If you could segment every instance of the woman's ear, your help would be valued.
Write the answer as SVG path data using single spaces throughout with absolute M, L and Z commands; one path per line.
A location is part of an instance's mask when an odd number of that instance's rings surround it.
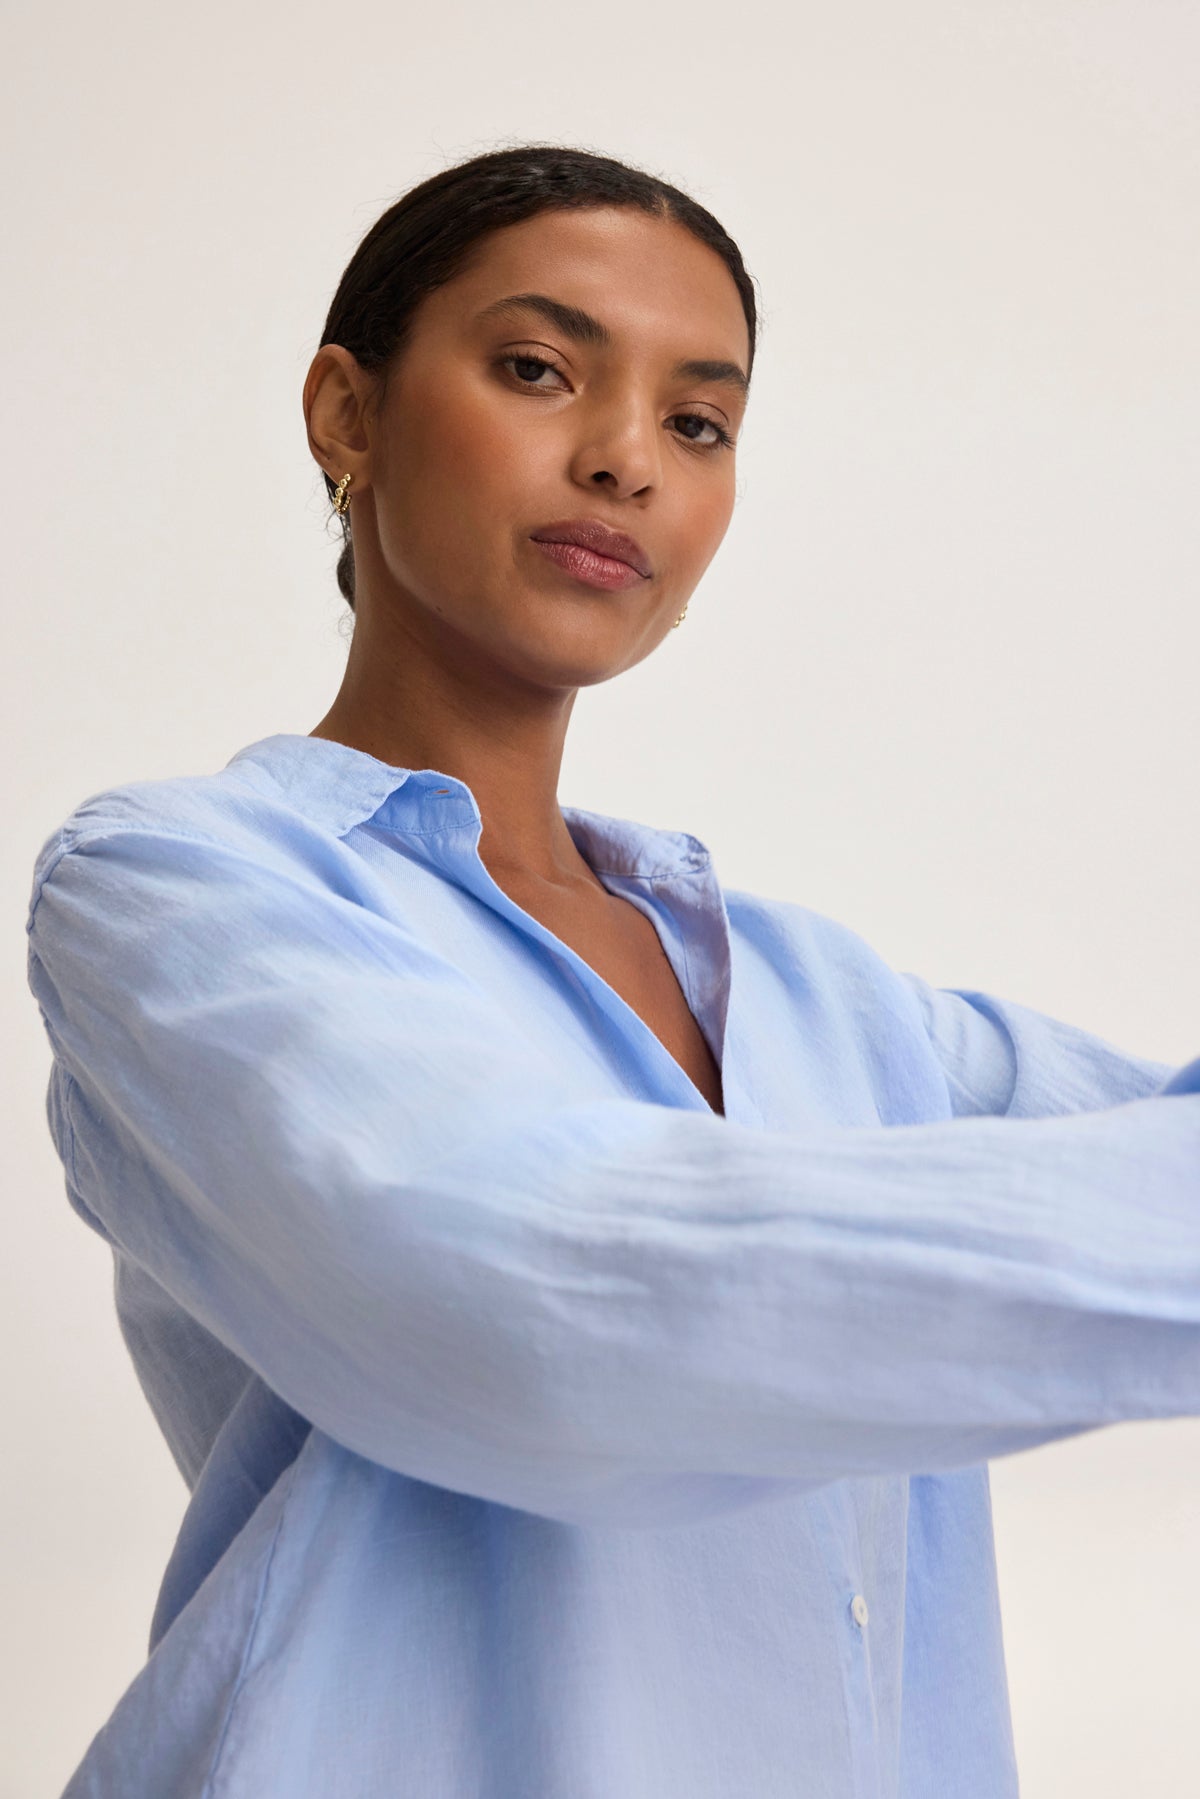
M 370 440 L 369 417 L 375 384 L 350 352 L 338 344 L 321 345 L 312 360 L 304 384 L 302 399 L 309 449 L 324 472 L 336 483 L 350 472 L 356 492 L 368 485 Z

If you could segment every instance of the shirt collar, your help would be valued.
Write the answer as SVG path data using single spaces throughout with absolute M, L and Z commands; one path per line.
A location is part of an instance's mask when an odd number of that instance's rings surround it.
M 333 740 L 295 733 L 276 733 L 237 750 L 225 767 L 258 786 L 263 776 L 297 812 L 340 836 L 386 809 L 385 825 L 404 834 L 426 836 L 480 824 L 481 814 L 468 784 L 444 771 L 390 765 L 367 753 Z M 667 830 L 563 804 L 559 811 L 593 871 L 640 878 L 670 878 L 707 871 L 712 859 L 706 846 L 690 833 Z

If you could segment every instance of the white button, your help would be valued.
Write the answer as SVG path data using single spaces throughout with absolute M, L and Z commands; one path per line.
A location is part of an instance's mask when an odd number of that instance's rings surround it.
M 858 1626 L 866 1626 L 869 1616 L 868 1607 L 864 1597 L 860 1594 L 856 1594 L 851 1603 L 852 1614 Z

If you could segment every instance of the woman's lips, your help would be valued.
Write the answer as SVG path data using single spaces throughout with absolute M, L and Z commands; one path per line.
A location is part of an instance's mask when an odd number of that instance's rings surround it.
M 576 544 L 553 542 L 532 539 L 536 548 L 574 577 L 592 586 L 612 591 L 643 585 L 645 578 L 629 564 L 614 558 L 605 556 Z

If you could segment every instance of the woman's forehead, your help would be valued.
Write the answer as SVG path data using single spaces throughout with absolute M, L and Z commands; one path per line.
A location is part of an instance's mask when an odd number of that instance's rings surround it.
M 723 258 L 682 225 L 629 207 L 554 209 L 488 234 L 456 277 L 430 295 L 430 315 L 458 335 L 489 329 L 501 315 L 519 324 L 518 302 L 522 296 L 537 295 L 539 304 L 524 309 L 531 328 L 539 316 L 577 339 L 602 348 L 660 342 L 665 352 L 731 364 L 745 372 L 750 338 L 740 295 Z

